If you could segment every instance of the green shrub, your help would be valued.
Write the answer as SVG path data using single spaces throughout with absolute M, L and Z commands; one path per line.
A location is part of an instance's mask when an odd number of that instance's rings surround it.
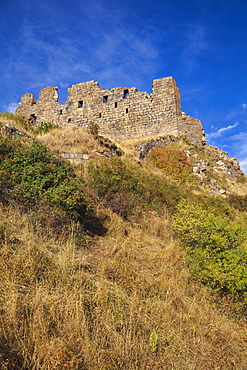
M 195 147 L 195 148 L 197 147 L 196 144 L 194 144 L 190 141 L 188 137 L 184 136 L 179 136 L 178 138 L 184 142 L 184 143 L 193 148 Z
M 174 218 L 173 224 L 173 228 L 185 244 L 189 263 L 192 268 L 195 278 L 206 284 L 208 284 L 219 292 L 227 294 L 231 293 L 234 297 L 247 303 L 247 271 L 246 267 L 247 261 L 247 249 L 244 243 L 246 236 L 241 226 L 229 220 L 228 216 L 217 216 L 209 208 L 205 209 L 199 204 L 191 204 L 182 200 L 177 208 L 177 212 Z
M 243 196 L 235 194 L 230 194 L 228 197 L 228 203 L 233 207 L 238 210 L 242 212 L 247 211 L 247 196 Z
M 82 216 L 92 211 L 92 201 L 85 195 L 85 186 L 75 175 L 70 164 L 63 161 L 57 156 L 51 153 L 46 149 L 45 145 L 39 142 L 33 142 L 28 145 L 23 145 L 16 140 L 0 138 L 0 181 L 6 183 L 11 190 L 12 196 L 20 202 L 28 207 L 37 204 L 37 202 L 43 202 L 52 206 L 56 206 L 61 207 L 67 211 L 73 212 L 75 216 Z
M 35 129 L 35 134 L 39 134 L 41 135 L 46 133 L 54 129 L 60 128 L 58 126 L 52 123 L 48 122 L 45 122 L 40 125 L 40 126 Z
M 164 147 L 166 148 L 156 148 L 152 150 L 149 156 L 152 162 L 166 174 L 173 177 L 177 179 L 188 180 L 192 180 L 191 167 L 189 163 L 186 154 L 182 151 L 174 148 L 170 148 Z
M 113 159 L 103 160 L 99 164 L 92 163 L 89 167 L 89 184 L 94 189 L 100 200 L 104 200 L 106 204 L 112 208 L 115 212 L 120 214 L 125 217 L 132 214 L 134 210 L 138 209 L 145 210 L 150 209 L 161 210 L 164 206 L 170 209 L 174 209 L 181 195 L 180 194 L 177 187 L 169 185 L 161 177 L 148 173 L 138 166 L 124 161 L 119 158 L 111 158 Z
M 222 216 L 223 217 L 227 217 L 234 218 L 233 211 L 229 206 L 228 202 L 222 197 L 218 197 L 211 195 L 199 195 L 187 194 L 187 198 L 190 203 L 196 204 L 203 208 L 205 210 L 207 210 L 214 215 Z

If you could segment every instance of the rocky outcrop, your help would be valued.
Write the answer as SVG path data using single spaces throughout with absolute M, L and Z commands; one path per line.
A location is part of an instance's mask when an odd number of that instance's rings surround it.
M 184 150 L 184 152 L 188 158 L 189 163 L 190 163 L 193 175 L 203 184 L 209 185 L 211 192 L 215 195 L 225 195 L 227 192 L 226 188 L 229 184 L 224 187 L 223 183 L 229 181 L 234 183 L 237 178 L 238 181 L 245 180 L 245 175 L 241 169 L 238 160 L 235 158 L 229 158 L 228 154 L 218 148 L 207 145 L 201 147 L 191 146 L 188 145 L 189 149 Z M 171 145 L 176 146 L 176 142 L 178 145 L 180 139 L 172 135 L 167 135 L 148 140 L 136 146 L 137 154 L 137 159 L 142 159 L 148 156 L 151 150 L 158 147 L 167 147 Z
M 159 138 L 149 140 L 136 146 L 137 151 L 137 155 L 138 159 L 142 159 L 148 156 L 148 155 L 150 151 L 151 150 L 157 147 L 164 147 L 168 146 L 172 143 L 174 143 L 178 142 L 178 138 L 172 135 L 164 135 L 166 136 L 157 137 Z
M 228 154 L 222 150 L 218 148 L 206 145 L 203 150 L 205 154 L 205 157 L 211 160 L 200 159 L 199 158 L 197 162 L 198 155 L 194 154 L 193 155 L 195 165 L 193 167 L 193 173 L 201 176 L 209 169 L 216 175 L 222 174 L 223 175 L 230 178 L 233 178 L 237 176 L 245 176 L 241 169 L 238 160 L 235 158 L 229 158 Z M 187 149 L 186 153 L 188 157 L 192 156 L 190 152 Z
M 10 135 L 8 136 L 15 137 L 25 137 L 32 138 L 28 134 L 9 123 L 3 122 L 0 121 L 0 133 Z

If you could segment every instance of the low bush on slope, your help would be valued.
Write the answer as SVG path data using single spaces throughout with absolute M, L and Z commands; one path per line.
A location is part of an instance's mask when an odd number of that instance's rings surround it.
M 207 285 L 224 295 L 246 303 L 246 269 L 245 228 L 240 226 L 230 205 L 222 198 L 193 195 L 180 186 L 169 183 L 165 177 L 155 175 L 129 160 L 116 158 L 94 162 L 84 168 L 85 182 L 76 177 L 70 165 L 62 161 L 39 143 L 23 144 L 19 141 L 2 138 L 0 148 L 0 162 L 1 200 L 4 206 L 0 206 L 0 370 L 47 369 L 100 369 L 104 370 L 119 369 L 243 369 L 247 368 L 246 321 L 232 320 L 220 312 L 213 302 L 211 291 L 200 284 Z M 85 219 L 92 211 L 92 199 L 98 201 L 98 215 L 104 222 L 106 234 L 92 238 L 81 231 L 81 239 L 75 238 L 75 222 L 67 234 L 54 236 L 54 227 L 42 235 L 38 234 L 25 213 L 18 211 L 24 209 L 35 218 L 42 207 L 48 207 L 47 218 L 51 217 L 49 211 L 63 216 L 60 223 L 66 223 L 66 218 Z M 229 312 L 233 306 L 221 306 L 223 312 Z M 175 239 L 171 227 L 172 217 L 174 229 L 179 237 Z M 244 218 L 244 213 L 238 215 L 240 221 Z
M 226 296 L 230 296 L 246 305 L 247 301 L 247 254 L 246 241 L 247 229 L 236 221 L 234 213 L 225 199 L 212 196 L 196 196 L 182 190 L 180 186 L 169 185 L 164 177 L 156 176 L 135 165 L 118 158 L 91 164 L 89 168 L 89 182 L 101 201 L 115 212 L 129 220 L 133 213 L 136 221 L 137 210 L 141 213 L 151 211 L 163 212 L 165 208 L 173 214 L 173 228 L 182 240 L 186 248 L 189 265 L 195 279 L 211 287 L 216 291 Z
M 235 209 L 239 210 L 241 212 L 247 211 L 247 196 L 245 195 L 230 194 L 227 200 L 230 205 Z
M 0 137 L 0 175 L 1 189 L 0 196 L 2 201 L 7 202 L 16 202 L 16 204 L 26 211 L 30 211 L 37 206 L 45 208 L 49 207 L 51 213 L 57 212 L 57 215 L 64 213 L 64 217 L 69 217 L 75 221 L 83 218 L 91 213 L 93 208 L 91 199 L 86 194 L 86 188 L 84 183 L 76 177 L 70 164 L 62 160 L 56 155 L 48 151 L 45 146 L 39 142 L 32 142 L 23 144 L 17 139 L 11 139 L 4 137 Z
M 89 167 L 89 183 L 101 201 L 106 205 L 113 209 L 117 213 L 127 218 L 138 209 L 142 211 L 151 210 L 162 211 L 162 209 L 167 208 L 170 210 L 174 210 L 177 203 L 181 196 L 181 192 L 177 186 L 168 184 L 163 177 L 156 176 L 146 171 L 139 166 L 128 161 L 117 158 L 103 160 L 98 163 L 92 163 Z
M 245 369 L 247 365 L 246 330 L 244 323 L 235 322 L 225 315 L 219 314 L 206 289 L 202 290 L 200 284 L 195 284 L 184 261 L 182 249 L 173 239 L 169 229 L 169 219 L 154 212 L 146 213 L 137 225 L 133 226 L 109 210 L 100 210 L 107 215 L 106 226 L 109 232 L 103 237 L 96 238 L 87 248 L 83 242 L 80 246 L 75 244 L 72 231 L 69 238 L 54 238 L 41 237 L 33 232 L 26 216 L 19 214 L 17 210 L 10 207 L 4 209 L 0 206 L 0 227 L 2 231 L 0 254 L 0 277 L 1 281 L 0 300 L 0 370 L 58 369 L 85 370 L 102 369 L 106 370 L 121 369 L 131 370 L 151 368 L 155 370 L 166 369 Z
M 192 167 L 188 161 L 188 159 L 184 151 L 178 149 L 173 147 L 173 148 L 166 147 L 162 148 L 157 147 L 150 152 L 149 159 L 167 175 L 171 176 L 176 179 L 194 181 L 192 171 Z
M 228 216 L 219 212 L 216 215 L 213 208 L 206 207 L 199 202 L 195 203 L 183 201 L 177 207 L 177 211 L 174 217 L 173 227 L 184 243 L 186 247 L 189 264 L 193 272 L 196 279 L 203 282 L 222 294 L 231 294 L 236 299 L 242 301 L 247 305 L 247 264 L 246 227 L 242 227 L 235 220 L 230 220 Z
M 2 185 L 0 196 L 4 202 L 16 202 L 36 219 L 36 213 L 39 209 L 41 224 L 47 223 L 55 215 L 55 222 L 50 221 L 50 225 L 59 224 L 59 229 L 70 220 L 83 222 L 87 216 L 93 213 L 93 198 L 120 215 L 125 219 L 138 218 L 145 212 L 154 211 L 162 213 L 168 211 L 174 214 L 174 220 L 173 227 L 186 246 L 191 267 L 194 272 L 194 277 L 224 294 L 232 294 L 236 300 L 247 302 L 247 275 L 246 271 L 247 253 L 244 244 L 246 236 L 242 229 L 234 220 L 234 215 L 226 201 L 220 198 L 206 196 L 202 197 L 192 196 L 190 192 L 185 193 L 179 186 L 169 184 L 164 177 L 155 175 L 126 159 L 114 158 L 91 162 L 88 167 L 87 185 L 75 175 L 70 164 L 63 161 L 56 155 L 50 153 L 42 143 L 36 141 L 23 144 L 17 139 L 2 137 L 0 141 L 0 180 Z

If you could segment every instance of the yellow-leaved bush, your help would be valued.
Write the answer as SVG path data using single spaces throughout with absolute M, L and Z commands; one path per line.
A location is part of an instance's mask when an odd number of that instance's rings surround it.
M 231 294 L 237 299 L 247 303 L 247 249 L 245 241 L 246 237 L 244 230 L 237 222 L 230 220 L 228 216 L 220 214 L 216 215 L 210 208 L 204 207 L 198 203 L 196 204 L 183 200 L 178 204 L 176 213 L 173 222 L 173 228 L 182 240 L 186 247 L 188 260 L 193 272 L 195 278 L 212 287 L 221 293 L 226 294 Z

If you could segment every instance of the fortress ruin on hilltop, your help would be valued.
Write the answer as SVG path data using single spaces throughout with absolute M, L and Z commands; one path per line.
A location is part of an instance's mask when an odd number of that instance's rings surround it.
M 79 127 L 88 127 L 90 123 L 98 124 L 100 135 L 108 135 L 113 138 L 122 140 L 139 138 L 157 134 L 171 134 L 177 136 L 186 136 L 193 144 L 202 145 L 206 142 L 203 128 L 200 121 L 187 115 L 181 110 L 179 89 L 177 88 L 175 80 L 171 77 L 164 77 L 166 78 L 154 79 L 152 87 L 152 93 L 140 92 L 134 87 L 118 87 L 109 89 L 105 89 L 99 86 L 98 82 L 90 81 L 73 85 L 68 90 L 68 98 L 65 104 L 58 103 L 58 87 L 48 87 L 40 90 L 39 99 L 35 100 L 33 94 L 28 93 L 22 96 L 18 107 L 15 113 L 29 118 L 33 125 L 38 126 L 45 122 L 50 122 L 61 127 L 72 125 Z

